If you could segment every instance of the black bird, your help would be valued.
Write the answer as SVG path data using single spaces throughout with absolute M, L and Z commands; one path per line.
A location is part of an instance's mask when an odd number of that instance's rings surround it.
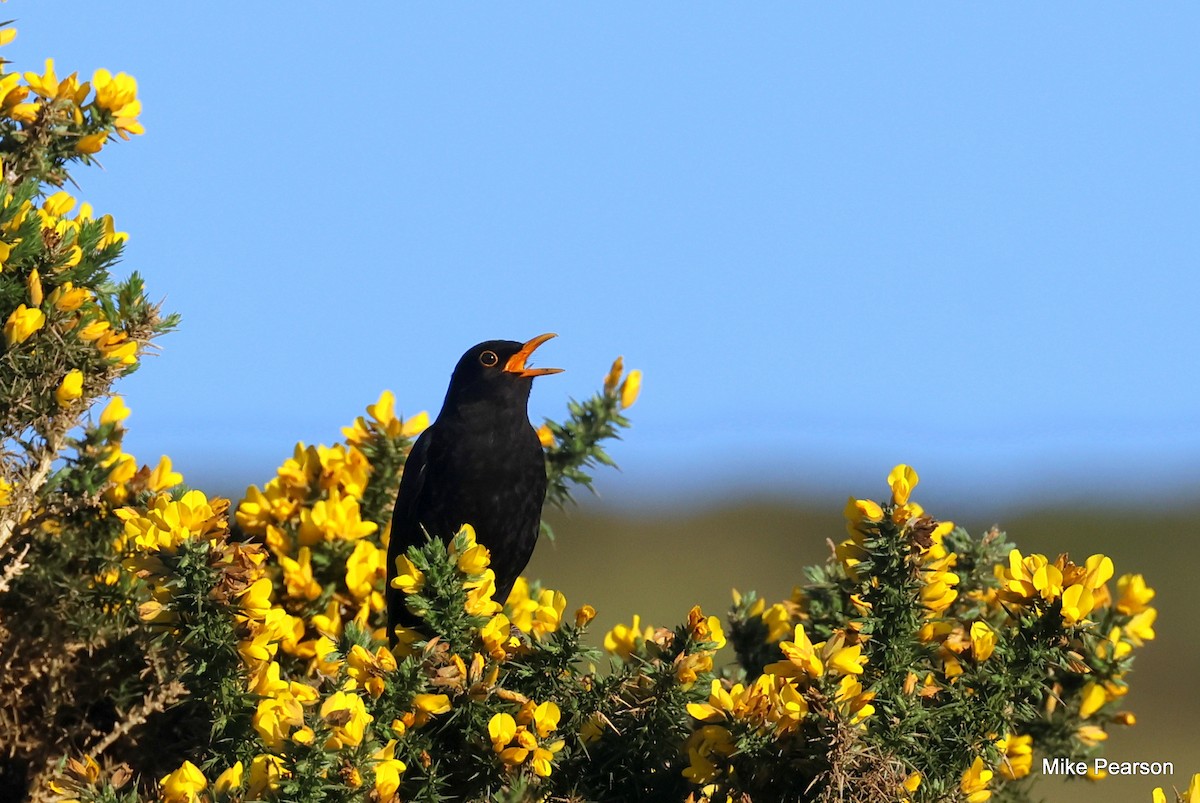
M 531 556 L 539 534 L 541 512 L 547 488 L 545 457 L 539 437 L 529 422 L 527 408 L 533 377 L 561 372 L 556 368 L 530 368 L 525 364 L 534 350 L 555 334 L 543 334 L 525 343 L 497 339 L 478 344 L 466 352 L 455 366 L 441 411 L 435 421 L 419 437 L 406 460 L 392 522 L 388 555 L 388 581 L 387 592 L 389 636 L 394 641 L 395 625 L 416 626 L 419 622 L 405 609 L 403 592 L 390 586 L 396 571 L 396 557 L 433 536 L 448 542 L 464 523 L 474 526 L 477 541 L 490 551 L 496 586 L 495 601 L 503 603 Z

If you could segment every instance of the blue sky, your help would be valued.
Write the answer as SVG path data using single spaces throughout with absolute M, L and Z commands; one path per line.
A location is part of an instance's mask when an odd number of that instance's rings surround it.
M 185 322 L 122 390 L 134 412 L 127 447 L 146 462 L 168 452 L 191 481 L 228 488 L 265 480 L 297 441 L 328 442 L 386 387 L 406 412 L 438 409 L 453 362 L 476 341 L 559 333 L 538 355 L 568 372 L 537 381 L 530 409 L 535 421 L 592 392 L 617 353 L 646 373 L 632 433 L 612 450 L 624 472 L 600 479 L 608 503 L 747 493 L 877 493 L 894 462 L 916 464 L 932 496 L 987 506 L 1083 495 L 1120 502 L 1197 495 L 1200 454 L 1196 253 L 1200 253 L 1200 60 L 1197 6 L 1182 3 L 829 6 L 715 4 L 467 6 L 380 4 L 367 11 L 317 4 L 12 2 L 4 7 L 21 33 L 4 55 L 25 70 L 53 55 L 60 75 L 103 67 L 137 76 L 147 135 L 103 152 L 104 170 L 77 171 L 80 194 L 131 234 L 125 261 Z

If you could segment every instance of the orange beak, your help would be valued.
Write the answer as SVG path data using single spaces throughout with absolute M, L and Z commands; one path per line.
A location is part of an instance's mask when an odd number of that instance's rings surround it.
M 526 368 L 526 362 L 533 352 L 543 343 L 557 335 L 553 333 L 546 333 L 534 338 L 523 344 L 520 350 L 508 359 L 503 369 L 507 372 L 515 373 L 522 377 L 532 377 L 558 373 L 564 370 L 559 368 Z

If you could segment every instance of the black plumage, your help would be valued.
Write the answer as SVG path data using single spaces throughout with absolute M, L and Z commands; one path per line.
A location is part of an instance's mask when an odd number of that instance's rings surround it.
M 541 512 L 548 486 L 543 448 L 528 418 L 527 403 L 535 376 L 556 373 L 562 369 L 526 367 L 530 354 L 554 334 L 544 334 L 525 343 L 497 340 L 478 344 L 466 352 L 455 366 L 441 411 L 435 421 L 420 435 L 406 461 L 392 521 L 388 555 L 388 583 L 387 592 L 389 635 L 394 640 L 395 625 L 419 626 L 419 620 L 405 609 L 403 592 L 390 586 L 396 574 L 396 557 L 432 536 L 448 542 L 464 523 L 474 526 L 477 542 L 489 548 L 496 585 L 495 600 L 503 604 L 531 556 L 539 534 Z

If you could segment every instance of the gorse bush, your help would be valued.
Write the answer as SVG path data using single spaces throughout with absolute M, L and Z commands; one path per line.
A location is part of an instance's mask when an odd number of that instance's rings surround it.
M 398 647 L 389 650 L 384 601 L 388 523 L 407 453 L 428 416 L 399 417 L 387 391 L 330 446 L 299 446 L 270 479 L 236 504 L 187 488 L 167 457 L 145 466 L 121 449 L 129 408 L 110 389 L 176 321 L 148 302 L 137 274 L 118 282 L 109 273 L 124 250 L 126 235 L 61 189 L 74 162 L 90 163 L 112 138 L 141 133 L 134 79 L 98 70 L 90 82 L 58 77 L 49 61 L 43 73 L 0 72 L 0 319 L 4 320 L 0 408 L 3 444 L 0 490 L 0 797 L 94 801 L 528 801 L 1030 801 L 1031 771 L 1040 755 L 1083 760 L 1099 751 L 1110 727 L 1134 722 L 1120 707 L 1135 649 L 1154 636 L 1153 592 L 1138 574 L 1115 578 L 1110 558 L 1024 555 L 995 530 L 977 537 L 927 514 L 912 498 L 917 472 L 903 465 L 889 473 L 883 500 L 850 499 L 846 535 L 783 602 L 737 592 L 726 623 L 693 607 L 674 628 L 646 626 L 637 618 L 589 641 L 596 612 L 535 581 L 521 579 L 503 605 L 492 599 L 491 557 L 467 522 L 448 544 L 429 543 L 399 558 L 396 584 L 424 628 L 397 631 Z M 624 429 L 641 380 L 617 361 L 596 394 L 542 427 L 552 503 L 564 504 L 597 465 L 611 464 L 603 445 Z

